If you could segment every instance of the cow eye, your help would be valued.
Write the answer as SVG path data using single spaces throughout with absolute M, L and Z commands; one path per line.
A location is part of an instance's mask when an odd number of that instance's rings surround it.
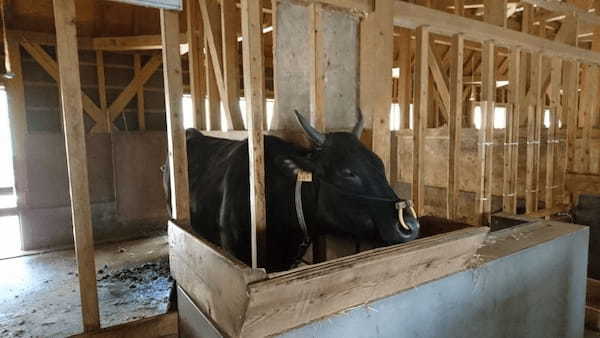
M 355 174 L 349 169 L 343 169 L 342 172 L 342 176 L 347 177 L 355 177 Z

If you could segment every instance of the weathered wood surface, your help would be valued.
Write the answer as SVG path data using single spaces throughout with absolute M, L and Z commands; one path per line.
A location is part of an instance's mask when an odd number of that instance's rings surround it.
M 342 311 L 352 307 L 373 301 L 462 270 L 486 237 L 489 228 L 469 228 L 463 230 L 415 241 L 407 244 L 377 249 L 280 274 L 267 281 L 254 283 L 249 286 L 250 299 L 242 332 L 243 337 L 260 337 L 278 333 Z
M 72 336 L 70 338 L 174 338 L 179 337 L 178 332 L 178 316 L 177 312 L 170 312 L 170 313 L 142 319 L 127 323 L 90 332 Z
M 252 269 L 227 253 L 189 232 L 191 231 L 181 227 L 171 222 L 168 229 L 169 235 L 169 249 L 171 274 L 194 301 L 196 305 L 218 325 L 223 332 L 236 338 L 241 330 L 248 301 L 247 285 L 251 282 L 268 278 L 266 274 L 262 269 Z
M 76 29 L 75 22 L 75 0 L 54 0 L 54 11 L 57 36 L 57 47 L 59 79 L 67 160 L 75 251 L 79 276 L 79 287 L 84 332 L 100 328 L 100 323 L 96 281 L 95 255 L 91 211 L 85 136 L 79 67 L 79 57 L 77 51 Z
M 413 143 L 412 166 L 413 171 L 412 190 L 412 200 L 414 201 L 417 214 L 422 215 L 424 210 L 424 177 L 421 173 L 424 167 L 424 151 L 425 147 L 424 142 L 425 135 L 424 135 L 427 125 L 428 107 L 427 103 L 429 99 L 428 81 L 429 77 L 428 69 L 429 39 L 429 28 L 422 26 L 417 28 L 416 35 L 415 77 L 414 108 L 414 116 L 413 121 L 414 129 L 413 136 Z

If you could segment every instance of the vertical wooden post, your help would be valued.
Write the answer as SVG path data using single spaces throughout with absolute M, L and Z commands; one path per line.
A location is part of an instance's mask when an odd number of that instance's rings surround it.
M 105 71 L 104 60 L 104 56 L 103 51 L 99 50 L 96 53 L 96 65 L 98 85 L 98 91 L 100 106 L 100 108 L 105 115 L 108 114 L 107 110 L 108 104 L 107 106 L 106 83 Z M 111 119 L 108 115 L 106 119 Z M 113 128 L 109 128 L 108 133 Z
M 506 18 L 507 20 L 506 12 L 507 8 L 506 4 L 506 0 L 484 0 L 484 21 L 491 24 L 503 27 L 506 27 Z
M 454 12 L 455 14 L 460 16 L 464 16 L 464 0 L 454 0 Z
M 221 0 L 221 7 L 222 46 L 223 73 L 225 90 L 227 92 L 226 98 L 228 102 L 223 102 L 223 106 L 227 105 L 228 109 L 233 125 L 229 126 L 230 129 L 243 129 L 243 123 L 239 106 L 240 96 L 238 45 L 237 37 L 240 30 L 240 18 L 237 11 L 235 0 Z
M 261 2 L 253 0 L 241 0 L 243 48 L 244 84 L 244 89 L 246 101 L 248 136 L 250 183 L 251 223 L 252 243 L 251 247 L 253 268 L 264 266 L 267 246 L 266 211 L 265 195 L 263 122 L 264 116 L 264 69 L 262 31 L 262 7 Z
M 360 103 L 362 111 L 372 116 L 372 122 L 373 140 L 372 144 L 373 152 L 381 158 L 384 164 L 388 181 L 390 176 L 390 141 L 390 111 L 392 100 L 392 79 L 393 55 L 393 2 L 386 0 L 375 0 L 375 11 L 362 20 L 361 24 L 360 87 Z
M 321 132 L 325 132 L 325 69 L 326 58 L 324 54 L 322 25 L 321 20 L 321 9 L 322 5 L 319 3 L 312 3 L 309 8 L 310 15 L 309 24 L 310 43 L 311 57 L 310 61 L 311 65 L 310 98 L 310 113 L 311 121 L 314 127 Z
M 599 69 L 597 65 L 587 65 L 582 88 L 582 97 L 580 105 L 580 109 L 583 113 L 580 117 L 580 123 L 582 123 L 583 131 L 583 147 L 582 168 L 585 173 L 590 173 L 591 169 L 591 143 L 593 123 L 593 117 L 597 107 L 598 100 L 597 96 L 599 85 L 598 87 Z
M 427 125 L 429 94 L 429 75 L 428 68 L 429 40 L 429 28 L 422 26 L 417 28 L 416 33 L 415 84 L 413 127 L 413 169 L 412 198 L 415 204 L 416 210 L 419 215 L 423 215 L 424 211 L 424 176 L 422 172 L 424 165 L 424 154 L 425 130 Z
M 528 106 L 527 131 L 527 157 L 526 180 L 526 212 L 529 213 L 536 211 L 538 202 L 538 181 L 536 157 L 538 143 L 537 133 L 539 121 L 537 114 L 538 104 Z M 533 92 L 537 102 L 542 94 L 542 62 L 543 58 L 541 53 L 534 53 L 531 57 L 531 85 L 530 87 Z
M 557 147 L 558 140 L 557 131 L 558 117 L 562 108 L 560 100 L 561 96 L 562 62 L 560 58 L 556 57 L 551 57 L 551 72 L 550 93 L 549 126 L 547 132 L 546 171 L 545 202 L 546 210 L 554 207 L 554 189 L 556 189 L 555 184 L 555 171 L 556 161 L 555 154 Z
M 28 192 L 29 194 L 27 171 L 26 155 L 27 125 L 22 65 L 20 47 L 18 40 L 8 32 L 7 37 L 7 45 L 6 47 L 9 52 L 8 56 L 10 59 L 11 69 L 15 76 L 11 79 L 7 79 L 5 83 L 7 95 L 11 136 L 13 153 L 13 164 L 15 179 L 14 186 L 17 198 L 17 206 L 20 210 L 27 208 Z
M 180 224 L 190 224 L 188 173 L 185 132 L 183 128 L 182 100 L 183 92 L 181 59 L 179 49 L 179 17 L 178 12 L 161 9 L 160 16 L 162 44 L 163 68 L 167 129 L 169 171 L 170 175 L 171 203 L 172 217 Z
M 506 122 L 504 146 L 504 164 L 503 199 L 503 210 L 509 213 L 516 214 L 517 196 L 518 164 L 519 138 L 520 116 L 521 84 L 521 48 L 512 48 L 509 58 L 509 76 L 508 103 L 506 113 Z
M 459 175 L 457 170 L 461 152 L 461 137 L 463 105 L 463 74 L 464 52 L 464 36 L 457 34 L 452 37 L 452 44 L 450 50 L 451 65 L 450 72 L 450 108 L 448 121 L 449 139 L 449 155 L 448 178 L 446 215 L 448 219 L 455 220 L 457 215 L 457 202 L 459 198 L 458 179 Z
M 221 108 L 220 95 L 214 68 L 218 66 L 214 62 L 213 57 L 211 57 L 210 48 L 207 35 L 212 34 L 218 59 L 222 59 L 221 26 L 219 22 L 214 19 L 219 17 L 219 9 L 216 0 L 197 0 L 205 3 L 207 10 L 207 21 L 203 14 L 203 18 L 205 37 L 205 42 L 204 47 L 206 52 L 205 57 L 208 106 L 209 111 L 208 116 L 210 130 L 215 130 L 219 131 L 222 129 L 221 122 Z M 213 21 L 209 21 L 212 17 Z
M 93 233 L 91 218 L 91 210 L 88 181 L 88 173 L 83 112 L 77 43 L 75 20 L 75 0 L 53 0 L 56 32 L 58 62 L 60 75 L 60 89 L 63 117 L 70 191 L 75 248 L 79 276 L 81 301 L 84 331 L 91 331 L 100 327 L 96 282 L 95 259 Z
M 481 172 L 480 188 L 478 206 L 479 213 L 481 216 L 481 225 L 489 225 L 491 221 L 492 187 L 493 143 L 494 139 L 493 134 L 494 123 L 495 101 L 496 86 L 495 77 L 495 44 L 491 41 L 485 41 L 482 47 L 482 62 L 481 71 L 482 75 L 481 108 L 481 127 L 479 131 L 479 155 Z
M 144 97 L 144 88 L 143 83 L 138 90 L 136 95 L 137 97 L 137 115 L 139 127 L 139 130 L 143 131 L 146 130 L 145 110 Z M 136 77 L 141 70 L 141 58 L 140 54 L 135 53 L 134 56 L 134 73 Z
M 540 68 L 539 73 L 539 91 L 534 92 L 536 105 L 535 114 L 535 156 L 534 160 L 535 164 L 536 188 L 536 195 L 534 208 L 536 212 L 539 207 L 539 201 L 541 197 L 541 183 L 542 181 L 540 176 L 541 166 L 541 135 L 544 124 L 545 96 L 546 94 L 543 90 L 544 69 L 545 69 L 543 62 L 545 61 L 542 54 L 540 54 L 539 59 Z
M 567 124 L 566 128 L 567 132 L 565 154 L 565 163 L 563 169 L 563 190 L 565 194 L 567 194 L 566 183 L 566 176 L 568 172 L 572 172 L 575 159 L 575 146 L 577 135 L 577 124 L 579 96 L 578 90 L 579 82 L 579 64 L 574 61 L 565 61 L 564 69 L 565 89 L 565 107 L 563 116 L 566 116 Z
M 400 70 L 399 95 L 398 99 L 400 107 L 400 129 L 408 129 L 410 121 L 410 103 L 411 81 L 411 32 L 409 29 L 401 28 L 400 33 L 399 63 Z
M 204 33 L 202 20 L 198 4 L 198 0 L 187 0 L 187 36 L 189 49 L 188 56 L 190 83 L 190 91 L 192 100 L 193 120 L 193 125 L 195 129 L 202 130 L 206 129 L 205 99 L 206 93 L 206 83 L 204 54 L 203 50 L 204 46 Z

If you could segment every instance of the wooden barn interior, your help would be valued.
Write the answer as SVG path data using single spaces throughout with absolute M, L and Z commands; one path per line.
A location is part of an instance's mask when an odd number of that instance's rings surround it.
M 1 0 L 3 48 L 0 87 L 0 337 L 6 337 L 487 337 L 600 337 L 600 0 Z M 411 201 L 422 227 L 419 240 L 380 248 L 330 234 L 314 239 L 299 267 L 278 273 L 264 269 L 268 204 L 265 198 L 264 135 L 274 135 L 306 147 L 311 146 L 293 115 L 296 109 L 320 132 L 349 132 L 360 109 L 366 126 L 360 140 L 384 162 L 386 179 L 400 198 Z M 249 149 L 252 264 L 246 264 L 191 230 L 187 166 L 186 131 L 189 127 L 219 139 L 247 140 Z M 165 198 L 162 165 L 169 166 L 171 199 Z

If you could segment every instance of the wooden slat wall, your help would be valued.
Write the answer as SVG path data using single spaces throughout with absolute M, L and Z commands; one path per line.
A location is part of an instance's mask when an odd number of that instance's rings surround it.
M 427 27 L 419 26 L 416 31 L 415 82 L 414 108 L 413 125 L 413 171 L 412 194 L 412 199 L 415 204 L 415 209 L 419 215 L 423 215 L 425 206 L 424 191 L 424 176 L 421 171 L 424 169 L 424 135 L 427 124 L 429 95 L 428 87 L 429 83 L 428 61 L 429 47 L 429 31 Z

